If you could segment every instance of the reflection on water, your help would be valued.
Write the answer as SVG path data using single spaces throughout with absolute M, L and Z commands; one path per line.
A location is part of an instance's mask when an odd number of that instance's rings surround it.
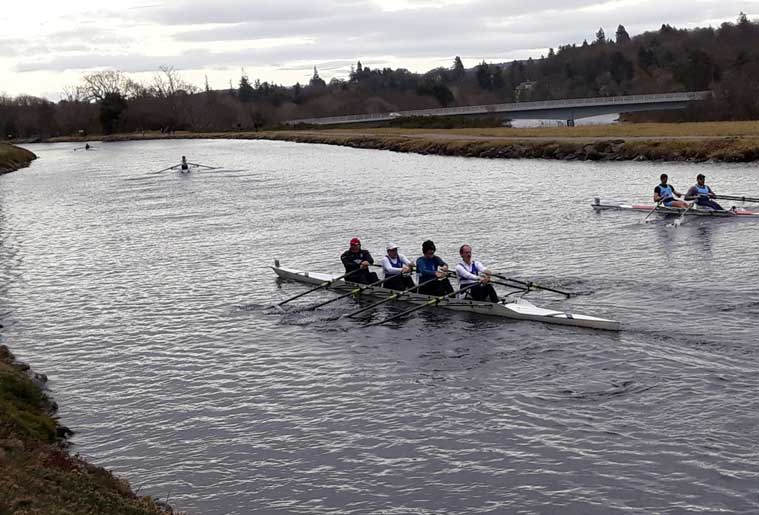
M 49 376 L 65 424 L 79 430 L 75 438 L 80 453 L 126 476 L 142 493 L 170 499 L 178 508 L 197 513 L 404 513 L 525 512 L 599 513 L 756 512 L 759 507 L 757 396 L 757 221 L 689 219 L 676 229 L 663 220 L 641 225 L 639 214 L 592 211 L 591 198 L 645 201 L 663 171 L 677 184 L 692 182 L 693 165 L 483 160 L 421 156 L 287 143 L 218 140 L 101 144 L 96 152 L 72 152 L 67 144 L 30 146 L 41 157 L 29 168 L 0 178 L 0 260 L 3 343 Z M 355 235 L 379 258 L 387 241 L 394 241 L 410 259 L 425 239 L 435 240 L 439 254 L 453 266 L 461 243 L 473 244 L 479 258 L 497 271 L 582 293 L 564 302 L 543 293 L 529 294 L 535 304 L 620 319 L 624 330 L 614 334 L 438 311 L 420 312 L 396 324 L 369 328 L 339 316 L 356 307 L 348 298 L 308 313 L 296 308 L 332 297 L 327 291 L 311 294 L 282 314 L 267 307 L 307 288 L 277 281 L 268 267 L 279 257 L 283 265 L 324 272 L 340 270 L 338 256 Z M 754 177 L 750 166 L 699 165 L 720 180 L 719 191 L 743 193 Z M 219 170 L 150 174 L 177 162 L 181 155 Z M 398 313 L 403 305 L 378 308 L 375 318 Z

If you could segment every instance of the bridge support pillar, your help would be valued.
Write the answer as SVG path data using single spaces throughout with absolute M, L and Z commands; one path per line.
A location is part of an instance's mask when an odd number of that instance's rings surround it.
M 566 122 L 567 127 L 574 127 L 575 125 L 575 120 L 573 119 L 568 119 Z

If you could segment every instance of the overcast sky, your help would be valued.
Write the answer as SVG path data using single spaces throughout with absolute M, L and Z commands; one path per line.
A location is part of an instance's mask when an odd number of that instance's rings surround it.
M 316 65 L 323 79 L 345 78 L 357 60 L 371 67 L 403 67 L 420 73 L 438 66 L 449 66 L 458 54 L 468 68 L 483 60 L 495 63 L 545 54 L 550 47 L 593 40 L 599 26 L 611 37 L 621 23 L 631 35 L 658 28 L 664 23 L 680 27 L 715 26 L 725 21 L 734 21 L 742 10 L 752 19 L 759 17 L 759 0 L 627 0 L 600 2 L 589 0 L 251 0 L 179 1 L 149 0 L 59 0 L 55 1 L 7 0 L 0 9 L 0 94 L 15 95 L 24 93 L 58 99 L 65 86 L 79 85 L 81 75 L 108 68 L 135 74 L 133 78 L 147 82 L 162 64 L 176 68 L 184 79 L 202 87 L 206 75 L 212 88 L 228 87 L 230 79 L 236 87 L 243 67 L 250 78 L 288 85 L 308 82 Z

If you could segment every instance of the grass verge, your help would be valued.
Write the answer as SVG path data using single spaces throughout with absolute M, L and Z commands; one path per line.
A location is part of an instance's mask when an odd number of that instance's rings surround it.
M 35 154 L 25 149 L 5 143 L 0 143 L 0 174 L 10 172 L 29 165 L 36 158 Z
M 54 416 L 56 406 L 43 392 L 39 380 L 33 380 L 26 371 L 27 367 L 18 364 L 6 346 L 0 347 L 0 472 L 0 514 L 85 514 L 164 515 L 171 509 L 147 497 L 140 497 L 133 493 L 128 483 L 102 468 L 90 464 L 68 452 L 64 440 L 58 437 L 65 432 L 65 428 L 59 427 Z

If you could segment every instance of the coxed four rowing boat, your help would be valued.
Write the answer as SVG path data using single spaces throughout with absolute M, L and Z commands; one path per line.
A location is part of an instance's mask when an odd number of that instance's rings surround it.
M 436 306 L 446 309 L 476 313 L 484 315 L 497 316 L 519 320 L 537 321 L 545 323 L 614 331 L 620 331 L 620 325 L 618 321 L 567 312 L 541 308 L 522 298 L 510 299 L 505 303 L 495 303 L 453 298 L 449 298 L 440 301 Z M 370 296 L 376 298 L 386 298 L 394 293 L 399 295 L 398 301 L 419 305 L 434 299 L 436 297 L 417 293 L 397 291 L 375 286 L 370 287 L 343 280 L 334 280 L 338 276 L 333 274 L 317 273 L 282 267 L 276 262 L 272 269 L 281 279 L 316 285 L 332 282 L 330 289 L 343 293 L 359 287 L 364 288 L 360 296 Z

